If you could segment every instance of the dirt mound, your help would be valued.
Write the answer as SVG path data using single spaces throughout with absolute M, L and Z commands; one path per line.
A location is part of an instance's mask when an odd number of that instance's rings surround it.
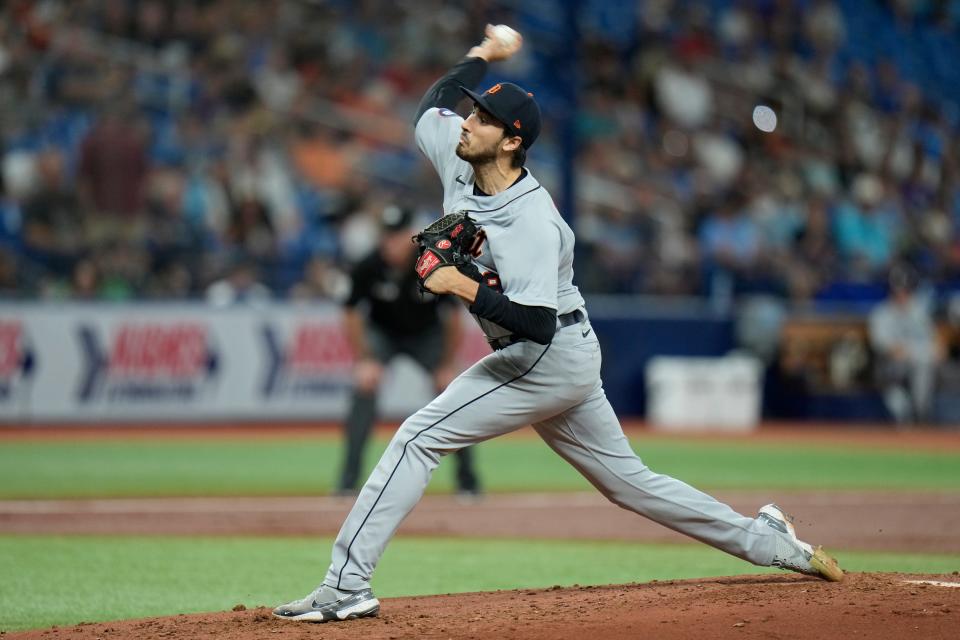
M 386 599 L 379 618 L 319 625 L 274 619 L 267 608 L 246 609 L 239 605 L 234 611 L 92 624 L 4 634 L 4 640 L 51 639 L 90 640 L 165 640 L 169 638 L 213 638 L 227 640 L 317 638 L 334 639 L 397 640 L 404 638 L 511 638 L 529 640 L 568 638 L 654 638 L 663 639 L 705 637 L 721 639 L 768 638 L 836 638 L 867 637 L 875 640 L 911 638 L 955 638 L 960 625 L 960 575 L 925 576 L 894 574 L 850 574 L 842 584 L 828 583 L 803 576 L 784 574 L 588 587 L 559 588 Z M 920 584 L 910 581 L 925 580 L 942 584 Z
M 186 535 L 335 535 L 352 505 L 353 499 L 319 497 L 213 498 L 215 497 L 76 500 L 22 500 L 0 501 L 0 534 Z M 402 526 L 400 534 L 508 538 L 514 537 L 607 540 L 638 542 L 689 542 L 688 538 L 611 504 L 599 492 L 583 493 L 497 494 L 466 504 L 456 497 L 437 495 L 425 496 Z M 781 498 L 795 516 L 804 539 L 819 543 L 832 550 L 877 550 L 960 553 L 960 537 L 954 534 L 960 527 L 960 494 L 941 492 L 838 492 L 786 492 Z M 753 513 L 759 505 L 770 501 L 770 491 L 719 491 L 716 497 L 742 513 Z

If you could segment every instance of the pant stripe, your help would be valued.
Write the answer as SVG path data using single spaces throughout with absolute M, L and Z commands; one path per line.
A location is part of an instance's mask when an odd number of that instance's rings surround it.
M 549 343 L 544 350 L 532 365 L 524 372 L 502 383 L 465 403 L 418 432 L 405 443 L 401 455 L 373 504 L 361 523 L 347 548 L 346 558 L 338 574 L 338 580 L 335 588 L 339 589 L 343 573 L 350 559 L 350 552 L 354 543 L 379 502 L 385 491 L 400 465 L 406 453 L 408 445 L 423 433 L 439 424 L 462 409 L 497 390 L 514 382 L 529 374 L 537 365 L 549 349 Z

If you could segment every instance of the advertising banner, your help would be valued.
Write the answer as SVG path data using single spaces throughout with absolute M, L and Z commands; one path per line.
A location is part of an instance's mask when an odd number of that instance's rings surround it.
M 350 396 L 353 356 L 344 332 L 339 307 L 327 305 L 212 308 L 202 304 L 139 304 L 124 305 L 104 304 L 0 304 L 0 420 L 7 423 L 123 421 L 138 422 L 284 418 L 338 420 L 344 416 Z M 430 377 L 411 360 L 400 356 L 388 368 L 378 401 L 383 418 L 401 419 L 430 400 L 434 394 Z M 475 323 L 465 317 L 466 338 L 459 351 L 459 364 L 464 368 L 489 351 Z

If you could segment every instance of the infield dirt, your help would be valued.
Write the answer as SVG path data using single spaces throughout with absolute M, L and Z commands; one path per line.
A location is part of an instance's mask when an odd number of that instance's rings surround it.
M 851 574 L 840 585 L 793 574 L 734 577 L 619 585 L 491 592 L 385 599 L 379 618 L 320 625 L 274 619 L 266 608 L 100 623 L 0 634 L 1 640 L 167 640 L 172 638 L 249 639 L 335 639 L 394 640 L 418 638 L 545 640 L 567 638 L 609 639 L 750 638 L 807 639 L 817 638 L 930 639 L 960 638 L 960 571 L 949 575 Z M 21 534 L 222 535 L 328 535 L 335 532 L 351 502 L 341 498 L 166 498 L 130 500 L 0 501 L 0 532 Z M 720 491 L 716 495 L 745 514 L 775 497 L 797 515 L 802 537 L 825 545 L 843 560 L 843 549 L 960 553 L 960 496 L 955 492 L 790 492 Z M 528 494 L 493 496 L 467 507 L 446 496 L 428 496 L 403 525 L 402 534 L 453 536 L 513 537 L 521 530 L 526 537 L 598 539 L 678 542 L 676 534 L 612 506 L 597 494 Z M 957 434 L 923 434 L 905 439 L 887 434 L 876 439 L 848 433 L 818 433 L 813 438 L 850 440 L 882 447 L 957 450 Z M 762 436 L 772 440 L 790 436 L 776 431 Z M 914 584 L 908 580 L 927 580 L 954 585 Z M 56 438 L 64 435 L 47 430 L 42 437 Z M 0 440 L 20 435 L 0 432 Z
M 363 638 L 367 640 L 396 640 L 410 638 L 511 638 L 522 640 L 565 638 L 768 638 L 957 638 L 960 627 L 960 575 L 912 576 L 893 574 L 852 574 L 840 585 L 798 575 L 782 574 L 606 586 L 473 593 L 384 600 L 380 618 L 321 625 L 275 620 L 267 608 L 101 623 L 1 635 L 3 640 L 166 640 L 171 638 L 250 639 Z M 329 534 L 335 531 L 351 501 L 331 498 L 168 498 L 164 499 L 0 502 L 0 532 L 13 533 L 280 535 Z M 528 536 L 549 538 L 551 529 L 576 538 L 679 542 L 676 534 L 612 506 L 596 494 L 530 494 L 493 496 L 467 506 L 448 496 L 428 496 L 402 526 L 406 534 L 433 535 L 515 536 L 521 519 Z M 954 552 L 960 551 L 960 538 L 952 534 L 960 527 L 960 495 L 939 493 L 849 493 L 791 493 L 783 499 L 802 515 L 803 534 L 836 548 L 862 548 Z M 763 497 L 755 492 L 723 492 L 722 498 L 744 509 L 754 508 Z M 908 578 L 955 583 L 956 587 L 907 583 Z M 871 535 L 863 536 L 866 517 L 871 522 Z
M 785 574 L 591 587 L 558 588 L 386 599 L 379 618 L 321 624 L 292 622 L 273 618 L 267 608 L 215 613 L 101 623 L 6 634 L 4 640 L 166 640 L 172 638 L 207 638 L 221 640 L 355 639 L 388 640 L 419 638 L 545 640 L 583 638 L 614 640 L 630 638 L 685 639 L 689 638 L 748 639 L 870 638 L 875 640 L 956 638 L 960 623 L 960 576 L 908 576 L 900 574 L 852 574 L 842 583 L 828 583 L 803 576 Z M 908 583 L 920 579 L 946 582 L 956 587 Z

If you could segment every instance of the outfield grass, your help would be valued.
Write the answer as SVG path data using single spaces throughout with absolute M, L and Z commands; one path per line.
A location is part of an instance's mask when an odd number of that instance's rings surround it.
M 341 441 L 332 437 L 290 439 L 85 440 L 74 442 L 5 442 L 0 445 L 0 498 L 41 498 L 180 495 L 315 495 L 330 492 L 339 470 Z M 807 445 L 651 439 L 633 440 L 634 448 L 650 467 L 706 489 L 867 489 L 900 490 L 915 489 L 960 490 L 960 451 L 930 452 L 857 449 L 852 446 Z M 501 438 L 477 446 L 478 466 L 486 489 L 493 492 L 589 490 L 589 484 L 541 442 L 533 438 Z M 452 486 L 451 460 L 445 460 L 428 490 L 448 492 Z M 368 467 L 375 463 L 387 441 L 380 439 L 372 443 L 367 457 Z
M 231 609 L 235 604 L 271 606 L 303 595 L 323 579 L 332 539 L 283 538 L 41 537 L 0 536 L 0 631 L 97 621 Z M 645 582 L 649 580 L 776 572 L 758 568 L 702 545 L 633 544 L 618 542 L 585 542 L 513 540 L 400 538 L 392 542 L 375 576 L 374 587 L 381 597 L 569 585 Z M 960 555 L 852 553 L 839 554 L 846 570 L 941 573 L 960 569 Z

